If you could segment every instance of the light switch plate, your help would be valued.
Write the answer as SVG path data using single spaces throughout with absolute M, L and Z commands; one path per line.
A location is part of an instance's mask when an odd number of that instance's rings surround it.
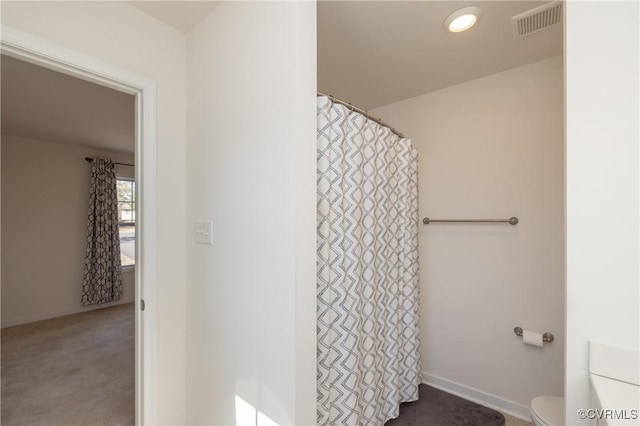
M 212 245 L 213 240 L 212 233 L 212 221 L 199 221 L 195 223 L 194 229 L 195 233 L 195 242 L 199 244 Z

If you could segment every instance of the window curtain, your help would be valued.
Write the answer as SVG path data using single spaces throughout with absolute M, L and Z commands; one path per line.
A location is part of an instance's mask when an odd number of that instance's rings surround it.
M 418 209 L 417 152 L 408 139 L 399 138 L 388 129 L 322 95 L 318 98 L 317 169 L 317 357 L 317 388 L 318 392 L 317 421 L 319 425 L 344 425 L 381 426 L 388 420 L 398 416 L 400 402 L 418 400 L 420 369 L 418 259 Z
M 122 294 L 123 287 L 121 266 L 116 179 L 114 160 L 95 158 L 91 162 L 91 171 L 89 195 L 89 208 L 87 226 L 86 253 L 84 268 L 82 302 L 83 306 L 97 305 L 119 300 Z

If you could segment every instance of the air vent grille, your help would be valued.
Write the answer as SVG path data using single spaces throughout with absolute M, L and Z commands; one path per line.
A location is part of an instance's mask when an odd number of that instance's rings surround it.
M 513 34 L 514 38 L 520 38 L 545 29 L 558 24 L 562 21 L 562 1 L 555 1 L 516 15 L 512 17 Z

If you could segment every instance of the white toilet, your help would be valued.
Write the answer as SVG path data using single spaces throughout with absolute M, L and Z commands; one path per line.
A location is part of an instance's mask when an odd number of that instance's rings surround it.
M 534 426 L 564 426 L 564 398 L 552 396 L 540 396 L 533 399 L 531 403 L 531 418 Z

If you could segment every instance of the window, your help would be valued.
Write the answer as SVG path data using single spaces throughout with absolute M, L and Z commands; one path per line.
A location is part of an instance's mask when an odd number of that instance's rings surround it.
M 121 262 L 122 266 L 131 266 L 135 265 L 135 180 L 127 178 L 117 178 L 118 215 L 119 227 Z

